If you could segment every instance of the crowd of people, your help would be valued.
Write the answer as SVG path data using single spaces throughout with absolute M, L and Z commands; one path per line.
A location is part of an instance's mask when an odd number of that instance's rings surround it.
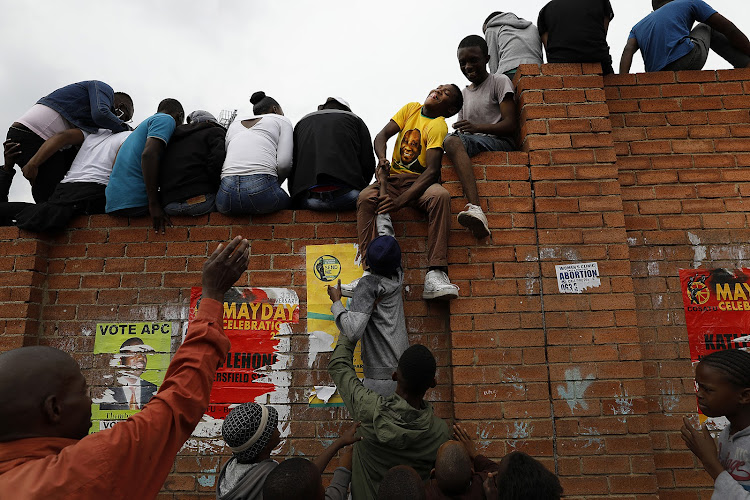
M 513 151 L 518 130 L 513 78 L 520 64 L 542 64 L 542 46 L 549 62 L 601 62 L 604 74 L 613 71 L 605 34 L 613 13 L 609 0 L 552 0 L 540 11 L 537 26 L 508 12 L 493 12 L 482 25 L 486 38 L 470 34 L 457 47 L 457 61 L 469 84 L 463 90 L 453 84 L 438 85 L 423 102 L 406 103 L 374 137 L 342 97 L 331 97 L 293 126 L 276 100 L 262 92 L 252 94 L 253 115 L 236 119 L 225 128 L 211 113 L 198 109 L 187 116 L 177 99 L 163 99 L 154 114 L 132 130 L 128 124 L 135 110 L 131 97 L 98 80 L 70 84 L 42 98 L 9 128 L 0 175 L 0 220 L 36 231 L 61 230 L 75 214 L 107 213 L 119 217 L 151 216 L 154 230 L 164 232 L 172 215 L 196 216 L 216 211 L 227 214 L 262 214 L 293 207 L 314 210 L 356 210 L 359 247 L 366 269 L 360 280 L 328 287 L 332 314 L 341 333 L 327 368 L 353 421 L 316 459 L 291 458 L 278 463 L 271 454 L 281 441 L 276 408 L 251 402 L 234 407 L 223 423 L 222 434 L 233 455 L 219 472 L 216 495 L 220 500 L 325 498 L 384 499 L 556 499 L 564 493 L 557 477 L 531 456 L 514 451 L 497 463 L 479 453 L 466 427 L 439 419 L 424 395 L 437 384 L 435 357 L 425 345 L 409 345 L 402 293 L 404 271 L 390 213 L 408 205 L 427 213 L 427 263 L 423 299 L 456 299 L 459 291 L 447 276 L 447 247 L 451 198 L 439 181 L 443 154 L 447 154 L 456 169 L 468 203 L 457 219 L 479 239 L 491 235 L 472 172 L 471 157 L 483 151 Z M 154 498 L 161 488 L 175 456 L 205 412 L 214 375 L 230 344 L 222 330 L 223 297 L 248 266 L 249 241 L 239 237 L 215 250 L 203 266 L 203 301 L 157 392 L 139 413 L 110 429 L 87 436 L 91 421 L 91 401 L 84 376 L 70 354 L 48 347 L 25 347 L 0 354 L 0 498 Z M 716 445 L 705 427 L 697 430 L 686 420 L 680 433 L 712 477 L 719 498 L 750 498 L 750 472 L 745 461 L 750 448 L 750 353 L 734 349 L 707 355 L 696 367 L 699 407 L 705 416 L 726 416 L 729 422 Z M 750 42 L 733 24 L 700 0 L 653 0 L 654 10 L 633 28 L 619 68 L 628 72 L 634 52 L 640 48 L 648 71 L 701 68 L 711 47 L 738 68 L 750 64 Z M 16 164 L 32 186 L 33 204 L 7 201 Z M 364 379 L 357 378 L 352 359 L 356 342 L 361 341 Z M 325 491 L 321 476 L 337 452 L 339 465 Z M 391 161 L 387 157 L 387 140 L 397 135 Z M 445 119 L 458 114 L 450 134 Z

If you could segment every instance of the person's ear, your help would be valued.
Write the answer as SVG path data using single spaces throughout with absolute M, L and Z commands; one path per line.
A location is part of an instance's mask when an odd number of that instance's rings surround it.
M 739 399 L 739 403 L 745 405 L 750 404 L 750 388 L 745 388 L 741 391 Z
M 437 382 L 435 378 L 434 377 L 430 383 L 429 387 L 431 388 L 435 388 L 437 384 Z
M 431 479 L 435 477 L 435 468 L 432 468 L 429 474 L 429 476 Z
M 42 408 L 46 419 L 51 423 L 56 424 L 60 423 L 62 416 L 62 409 L 60 405 L 60 401 L 58 400 L 57 396 L 53 394 L 46 397 L 43 402 Z
M 394 371 L 391 377 L 392 381 L 398 381 L 398 378 L 397 373 L 398 372 Z

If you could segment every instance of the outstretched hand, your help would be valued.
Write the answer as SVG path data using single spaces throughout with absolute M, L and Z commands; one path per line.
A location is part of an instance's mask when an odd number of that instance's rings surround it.
M 9 139 L 3 142 L 4 167 L 8 171 L 12 171 L 16 163 L 16 159 L 22 152 L 20 143 L 15 142 Z
M 363 439 L 361 436 L 356 436 L 356 432 L 362 422 L 355 422 L 345 430 L 338 439 L 338 443 L 340 444 L 340 448 L 351 445 Z
M 341 281 L 339 278 L 337 286 L 333 286 L 329 285 L 327 287 L 327 292 L 333 304 L 338 301 L 341 300 L 342 295 L 341 290 Z
M 483 483 L 483 488 L 486 498 L 498 498 L 498 491 L 496 482 L 495 477 L 497 474 L 497 472 L 489 472 L 486 478 Z
M 238 280 L 247 268 L 249 260 L 249 242 L 238 235 L 228 245 L 220 244 L 203 265 L 202 283 L 203 289 L 203 297 L 210 298 L 221 302 L 229 288 Z
M 472 439 L 466 431 L 459 424 L 453 424 L 453 436 L 455 440 L 463 444 L 472 461 L 473 461 L 476 455 L 476 448 L 474 443 Z
M 700 429 L 695 429 L 690 423 L 687 417 L 683 417 L 683 425 L 681 429 L 681 437 L 688 447 L 702 463 L 705 470 L 715 479 L 724 469 L 718 459 L 718 451 L 714 440 L 711 436 L 705 424 Z

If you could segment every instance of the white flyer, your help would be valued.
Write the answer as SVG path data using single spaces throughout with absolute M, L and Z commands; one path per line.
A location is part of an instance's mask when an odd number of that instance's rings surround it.
M 560 265 L 555 265 L 558 287 L 560 293 L 576 293 L 580 294 L 584 289 L 592 287 L 597 287 L 601 284 L 599 276 L 598 262 L 592 262 L 588 263 L 580 263 Z

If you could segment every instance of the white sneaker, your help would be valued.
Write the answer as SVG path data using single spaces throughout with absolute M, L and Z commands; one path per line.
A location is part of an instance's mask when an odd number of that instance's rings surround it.
M 487 238 L 490 234 L 487 218 L 480 207 L 473 204 L 469 203 L 465 206 L 465 210 L 458 214 L 458 221 L 461 225 L 470 229 L 475 237 L 478 239 Z
M 451 283 L 446 273 L 441 270 L 429 270 L 425 277 L 424 288 L 422 296 L 425 300 L 435 299 L 450 300 L 458 298 L 459 287 Z
M 362 277 L 358 278 L 354 280 L 349 283 L 341 285 L 341 292 L 342 296 L 350 298 L 353 297 L 354 291 L 357 285 L 362 278 L 367 275 L 372 274 L 368 271 L 364 271 Z

